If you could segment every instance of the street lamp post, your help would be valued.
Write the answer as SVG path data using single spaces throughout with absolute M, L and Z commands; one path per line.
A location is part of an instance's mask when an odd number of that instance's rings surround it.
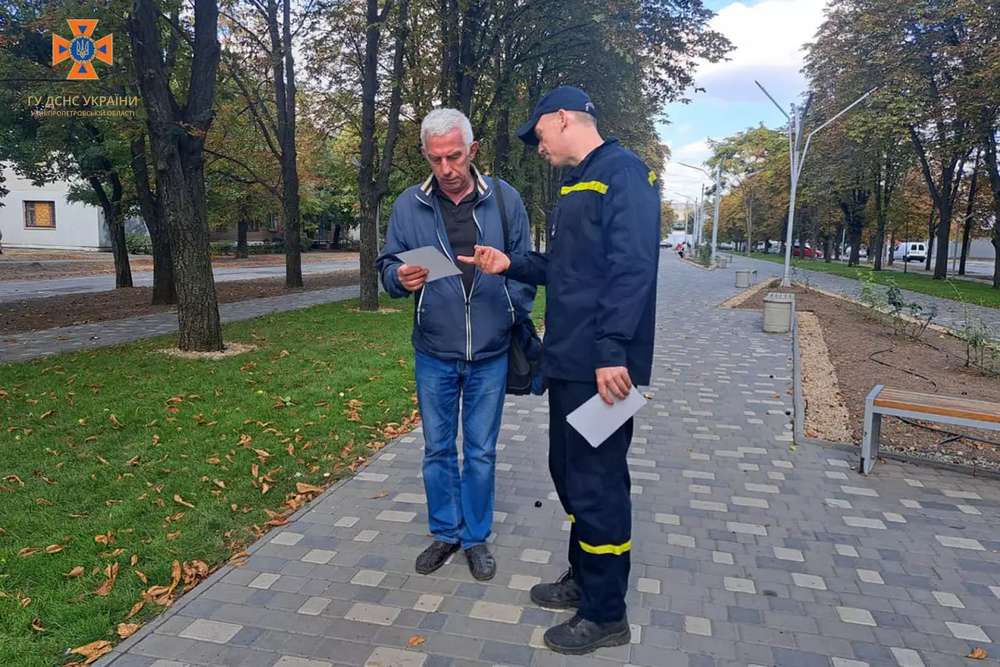
M 711 173 L 702 168 L 681 162 L 677 163 L 682 166 L 699 171 L 710 178 L 714 178 L 715 186 L 712 235 L 711 246 L 710 263 L 715 261 L 717 250 L 717 242 L 721 196 L 721 160 L 716 168 L 714 177 Z M 704 186 L 702 186 L 702 192 L 704 197 Z
M 790 286 L 790 271 L 792 247 L 792 242 L 797 184 L 810 142 L 814 135 L 869 96 L 876 88 L 871 89 L 807 135 L 804 147 L 802 141 L 802 127 L 804 118 L 810 105 L 811 94 L 803 108 L 799 108 L 795 103 L 791 103 L 790 108 L 792 116 L 788 115 L 760 83 L 755 80 L 756 84 L 788 120 L 788 134 L 791 166 L 790 179 L 790 195 L 788 220 L 786 232 L 786 242 L 784 272 L 781 285 L 785 287 Z

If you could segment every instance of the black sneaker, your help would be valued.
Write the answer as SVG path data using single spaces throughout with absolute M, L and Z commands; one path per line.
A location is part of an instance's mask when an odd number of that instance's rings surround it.
M 425 549 L 416 559 L 415 568 L 417 573 L 427 575 L 439 569 L 445 563 L 449 556 L 458 550 L 460 545 L 457 543 L 449 543 L 435 540 L 432 544 Z
M 543 634 L 543 640 L 547 647 L 556 653 L 579 655 L 592 652 L 600 648 L 624 645 L 630 643 L 630 627 L 626 617 L 619 621 L 606 623 L 595 623 L 576 615 L 569 620 L 549 629 Z
M 485 544 L 480 544 L 466 549 L 465 553 L 472 576 L 479 581 L 484 581 L 492 579 L 495 575 L 496 571 L 496 563 L 494 558 Z
M 542 583 L 534 585 L 530 590 L 530 599 L 538 606 L 550 609 L 569 609 L 579 607 L 581 596 L 581 590 L 573 575 L 571 567 L 555 583 Z

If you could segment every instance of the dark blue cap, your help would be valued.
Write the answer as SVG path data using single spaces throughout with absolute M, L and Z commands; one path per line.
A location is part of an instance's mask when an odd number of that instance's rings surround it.
M 541 116 L 562 109 L 569 111 L 578 111 L 588 113 L 596 117 L 596 109 L 589 96 L 581 89 L 570 86 L 560 86 L 543 96 L 535 106 L 528 120 L 518 128 L 517 135 L 525 143 L 531 145 L 538 145 L 538 140 L 533 130 Z

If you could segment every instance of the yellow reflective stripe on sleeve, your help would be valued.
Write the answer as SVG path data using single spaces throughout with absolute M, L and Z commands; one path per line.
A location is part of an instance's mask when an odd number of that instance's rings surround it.
M 607 193 L 608 189 L 608 184 L 598 181 L 587 181 L 568 186 L 562 186 L 560 193 L 562 197 L 574 192 L 585 191 L 594 191 L 603 195 Z
M 571 523 L 575 523 L 575 516 L 572 514 L 568 514 L 567 517 L 568 521 Z
M 652 184 L 657 180 L 657 176 L 655 172 L 656 171 L 650 170 L 649 174 L 648 175 L 648 181 L 650 185 L 654 185 Z
M 580 546 L 585 552 L 593 554 L 602 555 L 612 554 L 613 555 L 620 555 L 631 550 L 631 540 L 628 541 L 619 545 L 613 545 L 609 544 L 596 546 L 588 544 L 582 541 L 579 541 Z

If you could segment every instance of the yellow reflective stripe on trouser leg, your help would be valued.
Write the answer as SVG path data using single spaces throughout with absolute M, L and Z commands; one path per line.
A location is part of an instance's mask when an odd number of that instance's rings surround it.
M 654 185 L 652 184 L 657 180 L 657 176 L 655 172 L 656 171 L 651 170 L 650 171 L 647 178 L 650 185 Z
M 572 514 L 568 514 L 567 516 L 567 520 L 571 523 L 575 523 L 575 516 Z
M 560 194 L 564 196 L 574 192 L 585 191 L 594 191 L 603 195 L 608 192 L 608 184 L 598 181 L 587 181 L 585 182 L 580 182 L 573 185 L 561 187 Z
M 608 544 L 602 545 L 591 545 L 582 541 L 579 541 L 580 546 L 583 551 L 591 554 L 604 555 L 610 554 L 615 555 L 621 555 L 631 550 L 631 540 L 628 541 L 619 545 Z

